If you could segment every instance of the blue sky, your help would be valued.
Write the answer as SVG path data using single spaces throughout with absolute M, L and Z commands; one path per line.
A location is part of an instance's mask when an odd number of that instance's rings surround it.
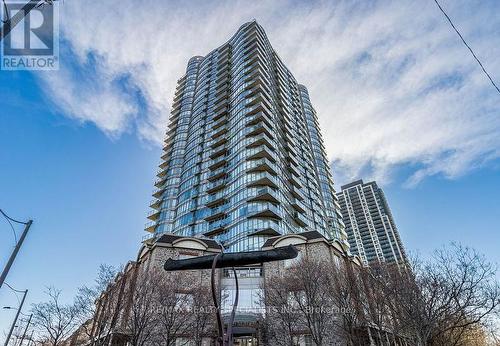
M 476 247 L 494 262 L 500 262 L 500 227 L 497 219 L 500 214 L 500 98 L 432 3 L 374 1 L 370 2 L 319 2 L 311 5 L 297 1 L 261 2 L 253 7 L 237 2 L 199 3 L 191 8 L 148 1 L 136 8 L 128 1 L 111 1 L 88 8 L 79 2 L 65 2 L 61 7 L 61 70 L 57 72 L 0 72 L 0 207 L 18 219 L 34 218 L 33 228 L 7 281 L 16 288 L 30 288 L 28 304 L 42 299 L 44 287 L 51 285 L 63 289 L 64 298 L 70 300 L 78 286 L 91 282 L 100 263 L 119 265 L 135 257 L 141 240 L 173 90 L 190 56 L 203 54 L 226 41 L 242 22 L 256 18 L 264 26 L 274 47 L 299 80 L 308 87 L 319 116 L 327 149 L 339 185 L 355 178 L 375 179 L 383 185 L 407 250 L 426 253 L 453 240 Z M 495 1 L 443 1 L 443 4 L 497 81 L 500 77 L 500 32 L 499 3 Z M 7 223 L 0 223 L 0 260 L 5 263 L 14 242 Z M 16 304 L 16 297 L 5 287 L 0 290 L 0 306 Z M 0 309 L 0 329 L 5 331 L 13 314 Z M 141 31 L 126 30 L 141 23 Z M 113 2 L 121 6 L 110 11 Z

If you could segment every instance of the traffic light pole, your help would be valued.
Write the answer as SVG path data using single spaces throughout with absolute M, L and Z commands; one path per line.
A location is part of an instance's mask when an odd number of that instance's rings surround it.
M 9 259 L 6 266 L 3 271 L 0 277 L 0 288 L 1 288 L 13 263 L 22 245 L 31 226 L 33 221 L 29 220 L 25 225 L 25 227 L 23 232 L 19 240 L 16 245 L 14 250 Z

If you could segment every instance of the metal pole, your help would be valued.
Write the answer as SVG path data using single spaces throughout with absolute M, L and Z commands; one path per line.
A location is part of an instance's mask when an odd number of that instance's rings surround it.
M 29 230 L 31 226 L 33 221 L 29 220 L 26 224 L 23 232 L 18 242 L 17 243 L 15 248 L 8 261 L 6 266 L 3 271 L 0 277 L 0 288 L 1 288 L 13 263 L 16 257 Z
M 21 338 L 21 340 L 19 344 L 19 346 L 22 346 L 22 344 L 26 335 L 27 331 L 31 321 L 33 314 L 30 314 L 29 318 L 27 323 L 23 334 Z
M 32 330 L 29 341 L 28 340 L 28 345 L 26 346 L 31 346 L 29 345 L 33 344 L 34 340 L 33 341 L 34 330 Z
M 215 270 L 217 262 L 221 254 L 216 254 L 213 259 L 211 274 L 211 287 L 213 303 L 216 311 L 216 317 L 218 334 L 217 343 L 216 341 L 217 346 L 225 346 L 223 326 L 221 317 L 220 310 L 217 300 L 217 295 L 215 281 Z
M 28 291 L 27 288 L 24 292 L 24 294 L 19 307 L 16 314 L 15 318 L 13 322 L 6 340 L 4 346 L 8 346 L 9 341 L 15 327 L 18 318 L 24 303 Z

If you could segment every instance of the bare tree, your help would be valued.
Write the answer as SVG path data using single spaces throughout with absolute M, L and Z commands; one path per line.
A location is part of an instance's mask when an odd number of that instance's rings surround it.
M 269 336 L 276 345 L 297 345 L 297 335 L 308 335 L 316 346 L 329 345 L 335 344 L 335 334 L 334 329 L 336 325 L 335 321 L 338 317 L 337 310 L 329 290 L 329 263 L 318 258 L 304 257 L 282 273 L 282 277 L 274 277 L 266 283 L 266 301 L 268 308 L 267 325 Z
M 131 297 L 130 311 L 127 317 L 126 324 L 126 328 L 130 337 L 129 341 L 132 346 L 142 346 L 154 342 L 158 332 L 159 318 L 157 300 L 158 302 L 160 284 L 162 279 L 159 273 L 155 272 L 145 272 L 137 281 L 130 293 Z
M 191 335 L 192 325 L 191 310 L 194 304 L 194 296 L 191 288 L 199 282 L 193 281 L 191 275 L 183 273 L 169 273 L 169 275 L 164 275 L 158 285 L 158 315 L 159 327 L 161 330 L 159 337 L 161 344 L 167 346 L 176 345 L 177 339 L 181 340 Z
M 97 314 L 98 305 L 96 305 L 96 301 L 101 294 L 115 278 L 118 271 L 115 267 L 105 264 L 101 264 L 99 267 L 97 276 L 94 282 L 94 285 L 90 286 L 85 285 L 79 288 L 75 300 L 78 314 L 77 319 L 81 327 L 81 331 L 84 335 L 83 336 L 90 344 L 94 344 L 99 337 L 99 334 L 95 332 L 96 326 L 97 328 L 94 318 Z
M 73 331 L 77 324 L 77 314 L 78 314 L 76 306 L 71 304 L 63 304 L 60 299 L 61 291 L 51 287 L 46 290 L 48 297 L 48 301 L 32 305 L 33 321 L 34 326 L 38 329 L 42 344 L 52 346 L 59 346 Z
M 195 346 L 202 346 L 204 337 L 216 338 L 216 333 L 214 319 L 214 311 L 212 307 L 212 299 L 210 286 L 201 284 L 193 287 L 191 293 L 193 296 L 191 312 L 191 332 Z
M 289 269 L 288 278 L 295 286 L 295 290 L 292 291 L 292 297 L 300 312 L 306 324 L 309 333 L 315 345 L 320 346 L 334 344 L 335 340 L 333 331 L 336 324 L 334 321 L 336 308 L 333 304 L 328 288 L 329 279 L 328 266 L 332 264 L 315 257 L 308 257 L 304 256 L 298 264 Z
M 353 266 L 349 261 L 345 261 L 328 267 L 329 279 L 328 288 L 333 304 L 338 308 L 339 316 L 336 320 L 338 334 L 349 346 L 358 345 L 363 345 L 369 343 L 369 339 L 366 331 L 366 327 L 368 323 L 368 317 L 366 313 L 368 309 L 368 299 L 363 287 L 362 274 L 366 269 Z
M 472 334 L 483 328 L 486 324 L 494 319 L 500 305 L 500 287 L 496 277 L 496 268 L 481 255 L 469 248 L 454 244 L 450 247 L 436 251 L 433 257 L 424 263 L 418 260 L 410 261 L 410 269 L 400 271 L 398 275 L 386 275 L 388 286 L 392 286 L 391 312 L 395 325 L 399 326 L 399 332 L 413 341 L 415 345 L 429 345 L 436 346 L 443 345 L 459 346 Z M 389 270 L 386 265 L 385 270 Z
M 280 277 L 275 277 L 265 282 L 263 291 L 265 294 L 261 298 L 265 303 L 267 310 L 265 316 L 264 323 L 267 334 L 267 338 L 270 344 L 280 346 L 296 346 L 295 335 L 304 324 L 300 322 L 299 316 L 291 300 L 291 292 L 293 286 L 288 277 L 282 276 Z

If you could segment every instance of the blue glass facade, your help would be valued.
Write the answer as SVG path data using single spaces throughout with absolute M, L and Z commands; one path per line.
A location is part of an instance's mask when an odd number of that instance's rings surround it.
M 155 191 L 146 230 L 155 234 L 172 233 L 179 235 L 211 237 L 221 242 L 231 252 L 259 249 L 269 236 L 316 230 L 330 239 L 337 239 L 347 246 L 347 240 L 317 119 L 306 88 L 298 83 L 272 48 L 262 27 L 255 22 L 245 23 L 230 40 L 204 57 L 194 57 L 189 61 L 185 75 L 179 80 L 174 99 Z

